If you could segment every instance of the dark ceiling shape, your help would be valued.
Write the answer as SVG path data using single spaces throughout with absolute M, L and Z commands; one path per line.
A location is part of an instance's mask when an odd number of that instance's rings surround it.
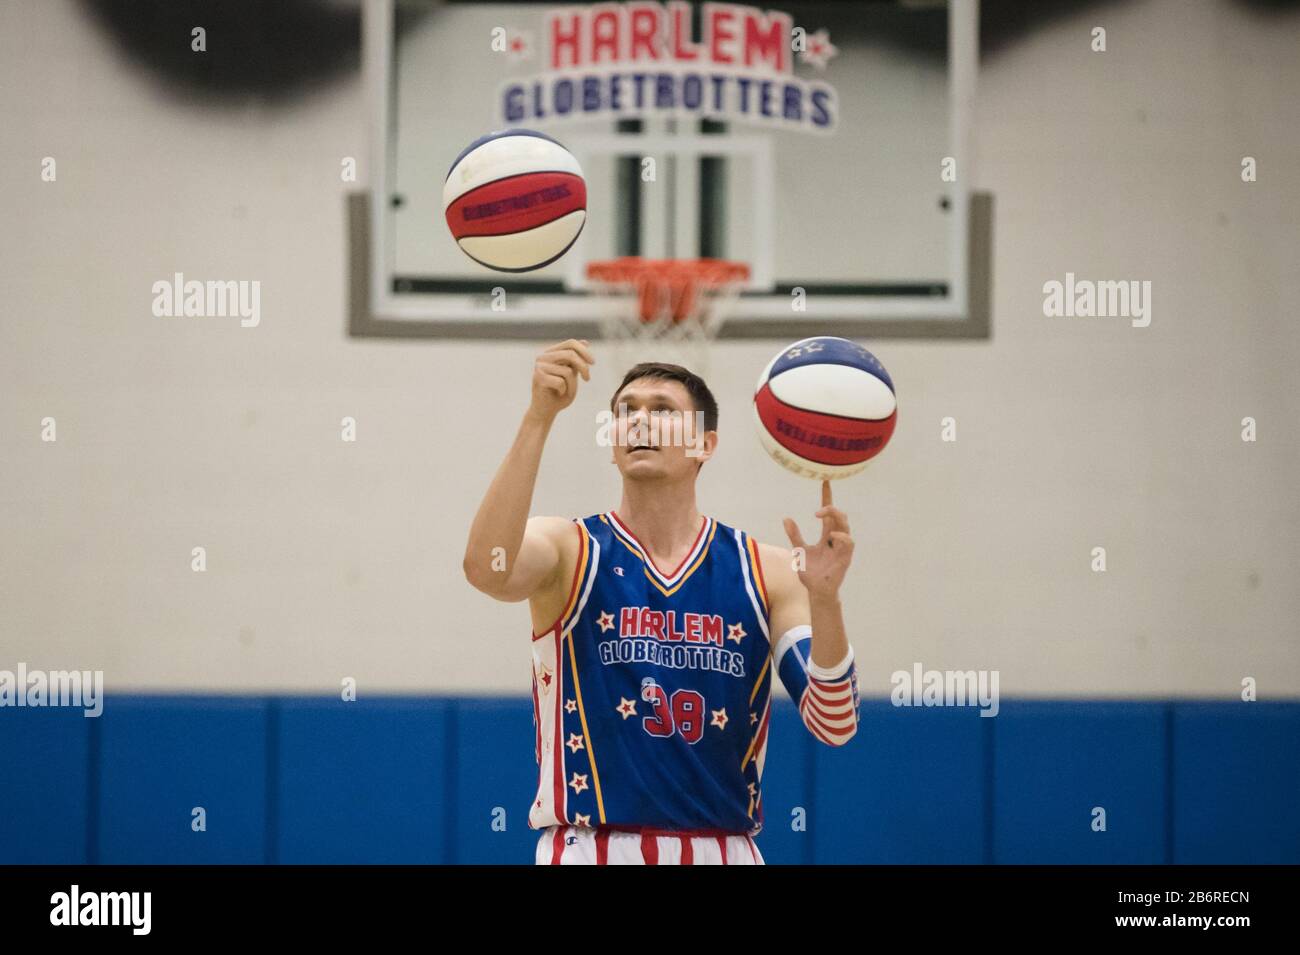
M 136 63 L 155 73 L 163 85 L 179 95 L 209 100 L 282 102 L 360 69 L 361 3 L 325 0 L 82 0 L 84 8 L 101 24 Z M 206 30 L 206 52 L 192 51 L 192 31 L 196 26 Z
M 282 103 L 360 68 L 361 0 L 82 0 L 83 5 L 135 61 L 156 73 L 164 86 L 176 94 L 213 101 Z M 942 0 L 750 0 L 759 6 L 788 10 L 804 25 L 852 33 L 857 14 L 867 5 L 873 8 L 872 25 L 878 36 L 894 46 L 941 60 L 946 54 L 946 17 Z M 981 54 L 993 56 L 1055 20 L 1094 8 L 1099 15 L 1136 0 L 981 0 Z M 1258 16 L 1288 16 L 1300 12 L 1300 0 L 1233 0 L 1232 5 Z M 437 4 L 399 3 L 397 22 L 399 36 Z M 191 30 L 198 25 L 207 30 L 207 51 L 200 54 L 191 50 Z M 563 6 L 562 0 L 547 0 L 546 6 Z
M 981 0 L 980 15 L 981 53 L 987 55 L 1011 47 L 1025 36 L 1056 20 L 1077 15 L 1091 9 L 1101 16 L 1143 0 Z M 1230 6 L 1257 14 L 1294 14 L 1300 11 L 1300 0 L 1233 0 Z M 1188 3 L 1205 3 L 1211 0 L 1182 0 Z M 1096 26 L 1106 26 L 1106 20 L 1097 20 Z

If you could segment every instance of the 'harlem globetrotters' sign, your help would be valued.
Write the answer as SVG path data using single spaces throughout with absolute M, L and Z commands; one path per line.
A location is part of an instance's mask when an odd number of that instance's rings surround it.
M 835 51 L 824 31 L 805 36 L 787 13 L 728 3 L 706 3 L 701 6 L 698 37 L 692 30 L 692 8 L 684 2 L 628 2 L 553 9 L 545 14 L 540 50 L 544 71 L 526 79 L 513 79 L 501 88 L 501 119 L 509 126 L 540 124 L 553 120 L 688 115 L 817 132 L 831 132 L 836 124 L 836 93 L 829 84 L 794 76 L 794 57 L 823 69 Z M 509 40 L 512 53 L 531 58 L 530 42 L 517 33 Z

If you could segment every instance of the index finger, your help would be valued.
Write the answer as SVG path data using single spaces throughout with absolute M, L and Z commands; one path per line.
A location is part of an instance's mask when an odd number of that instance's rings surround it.
M 823 507 L 829 506 L 833 503 L 832 498 L 831 484 L 829 480 L 823 480 L 822 485 L 822 500 L 821 502 Z

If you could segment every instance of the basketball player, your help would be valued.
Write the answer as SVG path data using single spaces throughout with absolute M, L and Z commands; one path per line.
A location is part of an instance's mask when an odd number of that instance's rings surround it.
M 468 581 L 499 601 L 529 601 L 532 620 L 533 699 L 539 781 L 528 824 L 542 831 L 535 854 L 538 864 L 762 864 L 753 836 L 762 826 L 761 792 L 774 672 L 798 704 L 805 727 L 822 743 L 841 746 L 855 733 L 859 714 L 856 674 L 838 597 L 854 549 L 846 516 L 832 505 L 828 481 L 822 484 L 821 539 L 808 546 L 789 517 L 783 524 L 795 551 L 763 543 L 698 511 L 695 488 L 698 472 L 718 449 L 718 406 L 704 381 L 681 366 L 651 363 L 632 367 L 611 400 L 611 411 L 624 404 L 632 426 L 611 453 L 624 482 L 618 508 L 579 520 L 528 516 L 543 449 L 557 414 L 572 403 L 595 361 L 587 341 L 570 340 L 543 350 L 533 366 L 531 403 L 473 521 L 463 565 Z M 653 419 L 698 412 L 704 419 L 703 439 L 694 445 L 662 440 L 671 429 L 647 427 Z

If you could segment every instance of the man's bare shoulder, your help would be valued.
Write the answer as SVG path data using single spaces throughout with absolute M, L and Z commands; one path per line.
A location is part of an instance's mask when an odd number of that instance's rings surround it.
M 788 547 L 760 542 L 756 542 L 761 564 L 767 595 L 773 639 L 795 627 L 809 622 L 807 595 L 799 575 L 799 555 Z
M 554 516 L 537 515 L 529 517 L 527 523 L 527 533 L 535 533 L 554 540 L 559 543 L 561 538 L 569 538 L 576 539 L 574 527 L 575 521 L 569 518 Z
M 564 517 L 540 515 L 530 517 L 527 522 L 525 536 L 544 546 L 553 547 L 560 558 L 556 571 L 558 576 L 563 576 L 572 570 L 572 565 L 578 551 L 579 535 L 576 528 L 577 521 Z
M 782 562 L 788 564 L 792 558 L 792 551 L 787 547 L 754 540 L 759 551 L 760 557 L 764 562 Z
M 794 556 L 790 548 L 755 540 L 765 584 L 770 592 L 778 593 L 786 590 L 798 581 L 794 568 Z
M 532 540 L 535 550 L 548 549 L 550 554 L 551 571 L 529 595 L 535 633 L 540 634 L 550 628 L 559 616 L 567 600 L 579 556 L 579 535 L 576 529 L 577 522 L 568 518 L 549 516 L 534 516 L 529 518 L 526 526 L 525 541 Z

